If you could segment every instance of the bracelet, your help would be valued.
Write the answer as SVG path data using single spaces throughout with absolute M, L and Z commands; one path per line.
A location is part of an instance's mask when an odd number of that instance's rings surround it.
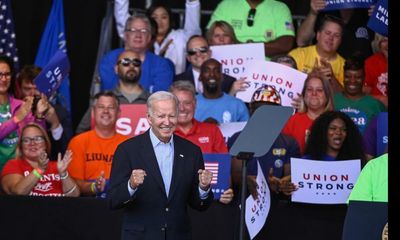
M 60 174 L 60 179 L 63 180 L 67 179 L 69 175 L 68 171 L 67 171 L 65 172 L 63 173 L 65 174 Z
M 36 171 L 41 175 L 43 175 L 44 171 L 43 170 L 39 168 L 35 168 Z
M 41 115 L 37 115 L 39 114 L 35 115 L 35 117 L 37 120 L 41 120 L 45 119 L 45 116 Z
M 64 194 L 64 195 L 68 195 L 72 193 L 77 187 L 76 183 L 72 188 L 65 193 Z
M 43 176 L 37 171 L 37 169 L 36 168 L 31 172 L 39 179 Z
M 92 182 L 91 187 L 90 185 L 90 189 L 92 193 L 97 194 L 97 190 L 95 184 L 96 186 L 95 182 Z
M 20 122 L 16 116 L 15 115 L 12 119 L 15 124 L 19 124 L 19 122 Z

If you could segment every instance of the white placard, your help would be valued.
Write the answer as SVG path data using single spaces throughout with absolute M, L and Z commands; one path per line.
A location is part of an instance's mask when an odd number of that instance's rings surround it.
M 229 75 L 238 79 L 243 76 L 244 71 L 248 61 L 253 60 L 265 60 L 264 47 L 264 43 L 247 43 L 243 44 L 223 45 L 211 46 L 212 54 L 212 58 L 218 60 L 222 65 L 223 73 Z
M 235 96 L 241 99 L 245 102 L 250 102 L 252 96 L 256 89 L 264 85 L 271 85 L 275 87 L 281 97 L 281 106 L 291 106 L 292 98 L 297 96 L 297 94 L 301 94 L 305 79 L 307 78 L 307 74 L 282 64 L 274 63 L 276 62 L 264 61 L 253 60 L 246 63 L 248 64 L 245 68 L 244 76 L 248 87 L 245 91 L 240 91 Z
M 253 239 L 263 227 L 269 213 L 271 203 L 270 196 L 270 191 L 267 182 L 263 173 L 260 165 L 257 160 L 257 174 L 256 181 L 258 186 L 257 190 L 258 194 L 258 199 L 254 199 L 251 195 L 246 199 L 245 222 L 251 239 Z
M 292 202 L 298 202 L 318 204 L 346 204 L 348 197 L 354 186 L 360 173 L 360 160 L 332 161 L 323 161 L 303 159 L 295 158 L 291 158 L 291 178 L 293 183 L 300 188 L 292 194 Z

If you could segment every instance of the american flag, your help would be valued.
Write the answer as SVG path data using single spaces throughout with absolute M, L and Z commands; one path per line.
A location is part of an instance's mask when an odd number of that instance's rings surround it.
M 212 179 L 211 184 L 217 184 L 218 180 L 218 175 L 219 163 L 217 162 L 207 162 L 203 163 L 205 164 L 205 169 L 213 173 L 213 175 Z
M 0 0 L 0 55 L 5 55 L 12 58 L 14 62 L 15 68 L 18 69 L 19 60 L 17 55 L 16 40 L 16 36 L 14 31 L 14 27 L 11 9 L 11 5 L 10 0 Z

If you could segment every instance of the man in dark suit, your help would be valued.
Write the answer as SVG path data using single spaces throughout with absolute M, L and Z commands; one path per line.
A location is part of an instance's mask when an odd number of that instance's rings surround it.
M 121 143 L 115 152 L 111 171 L 109 196 L 112 209 L 125 208 L 122 235 L 122 239 L 169 240 L 191 240 L 191 228 L 187 211 L 187 203 L 193 208 L 201 211 L 207 209 L 213 200 L 213 195 L 210 189 L 212 173 L 204 169 L 204 164 L 200 148 L 192 143 L 178 136 L 173 134 L 176 127 L 178 115 L 178 99 L 171 93 L 160 91 L 151 95 L 147 101 L 148 113 L 148 120 L 151 128 L 143 134 Z
M 175 76 L 174 81 L 182 80 L 186 81 L 190 81 L 195 87 L 197 93 L 203 93 L 202 84 L 199 78 L 201 65 L 207 60 L 211 58 L 211 51 L 209 45 L 204 37 L 197 35 L 195 35 L 188 39 L 187 46 L 187 59 L 192 65 L 184 72 Z M 243 80 L 238 80 L 237 83 L 235 78 L 225 74 L 223 74 L 222 91 L 226 93 L 231 95 L 235 95 L 237 91 L 241 90 Z

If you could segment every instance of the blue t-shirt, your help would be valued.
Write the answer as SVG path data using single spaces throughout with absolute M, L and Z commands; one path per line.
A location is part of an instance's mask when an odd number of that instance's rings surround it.
M 223 93 L 222 97 L 215 99 L 209 99 L 205 98 L 203 94 L 198 94 L 196 98 L 197 98 L 197 104 L 195 112 L 195 119 L 202 121 L 210 117 L 215 119 L 220 123 L 240 122 L 249 120 L 249 113 L 247 108 L 243 101 L 237 98 L 227 94 Z

